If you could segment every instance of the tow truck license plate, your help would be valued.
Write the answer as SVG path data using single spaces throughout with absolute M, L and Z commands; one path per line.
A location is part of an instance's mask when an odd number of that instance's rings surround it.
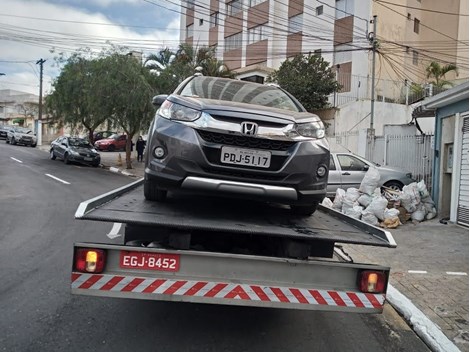
M 179 271 L 180 255 L 172 254 L 153 253 L 134 251 L 121 251 L 120 256 L 120 267 L 128 269 L 138 269 L 149 270 L 166 271 L 175 272 Z
M 222 147 L 221 154 L 221 162 L 231 164 L 251 166 L 266 168 L 270 168 L 271 153 L 266 151 L 239 148 L 227 147 Z

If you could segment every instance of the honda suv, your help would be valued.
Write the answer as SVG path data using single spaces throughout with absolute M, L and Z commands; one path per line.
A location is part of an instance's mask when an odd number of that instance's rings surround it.
M 326 191 L 330 153 L 326 139 L 324 125 L 318 116 L 307 112 L 297 100 L 286 91 L 274 85 L 265 85 L 237 80 L 196 75 L 183 81 L 173 94 L 154 97 L 153 104 L 160 107 L 150 127 L 147 145 L 144 193 L 146 200 L 165 201 L 168 191 L 191 191 L 264 200 L 289 205 L 296 214 L 311 215 L 325 196 Z

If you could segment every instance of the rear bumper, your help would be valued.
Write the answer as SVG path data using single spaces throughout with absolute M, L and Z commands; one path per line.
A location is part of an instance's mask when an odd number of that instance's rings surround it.
M 99 274 L 72 272 L 71 290 L 73 294 L 153 300 L 172 301 L 296 309 L 367 313 L 381 313 L 385 302 L 385 293 L 373 294 L 359 292 L 357 285 L 358 276 L 362 270 L 377 270 L 385 273 L 388 278 L 390 268 L 372 265 L 314 260 L 303 261 L 291 259 L 191 251 L 174 251 L 150 248 L 123 246 L 86 244 L 75 244 L 75 248 L 91 247 L 106 249 L 106 272 Z M 179 259 L 179 269 L 175 272 L 134 269 L 120 269 L 121 251 L 134 251 L 176 255 Z

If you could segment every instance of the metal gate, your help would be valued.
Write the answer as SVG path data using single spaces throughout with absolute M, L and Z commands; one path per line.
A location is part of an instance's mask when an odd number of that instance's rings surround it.
M 469 226 L 469 121 L 468 112 L 463 116 L 462 138 L 461 161 L 459 183 L 459 191 L 457 213 L 457 222 L 462 225 Z
M 368 142 L 367 157 L 370 160 L 382 165 L 392 166 L 401 168 L 412 173 L 414 179 L 418 181 L 424 180 L 429 191 L 432 185 L 433 146 L 434 140 L 434 135 L 386 135 L 384 136 L 375 136 L 370 138 Z

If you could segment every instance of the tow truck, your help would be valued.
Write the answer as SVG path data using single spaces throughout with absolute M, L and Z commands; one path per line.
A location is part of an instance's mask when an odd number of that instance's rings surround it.
M 81 203 L 75 214 L 76 219 L 124 224 L 123 243 L 75 243 L 71 283 L 71 294 L 107 297 L 278 308 L 365 313 L 381 313 L 384 307 L 390 268 L 376 264 L 356 263 L 341 251 L 341 244 L 353 244 L 393 248 L 397 245 L 389 232 L 320 205 L 314 215 L 307 217 L 293 215 L 287 207 L 261 202 L 187 195 L 171 195 L 165 203 L 146 201 L 143 194 L 143 178 L 122 187 Z

